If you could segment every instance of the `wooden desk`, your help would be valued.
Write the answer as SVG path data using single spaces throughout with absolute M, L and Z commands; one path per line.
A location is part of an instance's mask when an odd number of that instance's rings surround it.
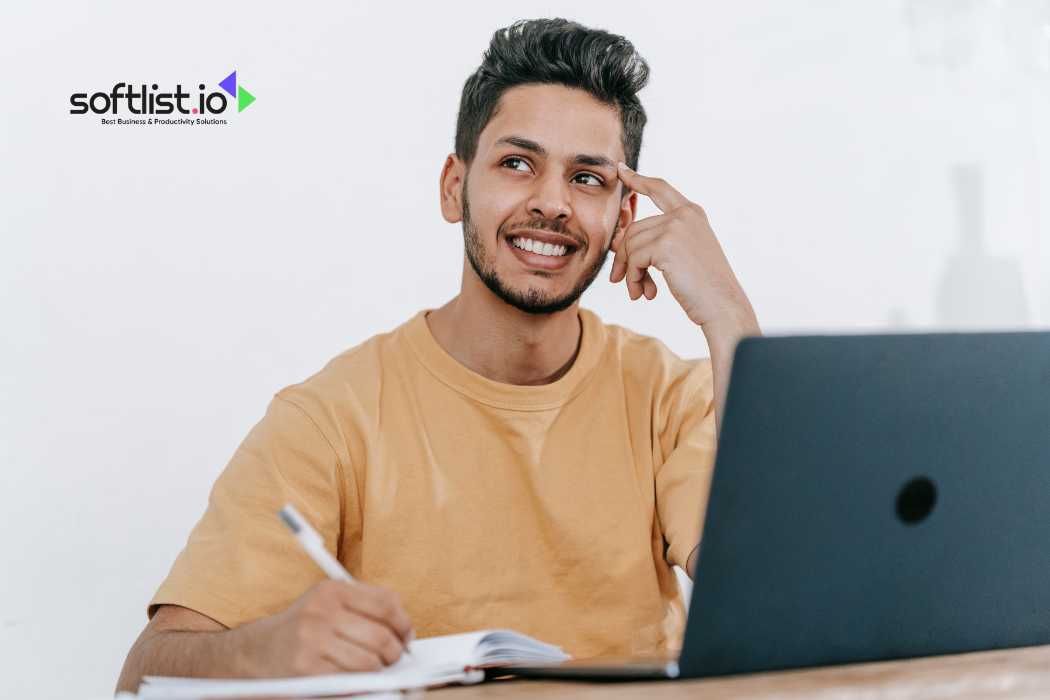
M 701 698 L 705 700 L 791 698 L 885 700 L 910 700 L 918 698 L 940 698 L 1036 700 L 1050 699 L 1050 645 L 1036 647 L 894 661 L 689 681 L 605 684 L 512 680 L 491 681 L 480 685 L 437 689 L 429 692 L 440 700 L 465 700 L 478 698 L 555 697 L 592 698 Z

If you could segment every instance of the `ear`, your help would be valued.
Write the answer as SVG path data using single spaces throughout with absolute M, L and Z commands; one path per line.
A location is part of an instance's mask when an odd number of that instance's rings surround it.
M 462 190 L 466 168 L 462 161 L 453 153 L 448 156 L 442 169 L 439 184 L 440 205 L 442 214 L 445 220 L 450 223 L 456 223 L 462 220 Z
M 615 251 L 615 245 L 619 244 L 623 237 L 626 229 L 635 219 L 637 203 L 637 193 L 632 191 L 627 197 L 622 197 L 618 213 L 617 228 L 612 241 L 610 243 Z M 621 183 L 622 188 L 626 186 Z

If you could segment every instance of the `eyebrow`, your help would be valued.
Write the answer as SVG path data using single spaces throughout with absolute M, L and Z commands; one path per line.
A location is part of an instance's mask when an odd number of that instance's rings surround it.
M 540 144 L 533 140 L 518 136 L 505 136 L 496 141 L 494 146 L 507 145 L 512 146 L 535 153 L 540 156 L 546 158 L 548 154 L 547 150 Z M 615 163 L 604 155 L 578 154 L 572 160 L 572 165 L 585 165 L 595 167 L 606 167 L 615 170 Z

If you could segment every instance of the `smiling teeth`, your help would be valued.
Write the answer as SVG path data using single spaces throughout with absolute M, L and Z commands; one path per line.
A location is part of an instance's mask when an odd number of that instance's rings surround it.
M 516 237 L 510 242 L 516 247 L 537 254 L 556 257 L 565 255 L 569 249 L 564 245 L 554 245 L 547 243 L 543 243 L 529 238 Z

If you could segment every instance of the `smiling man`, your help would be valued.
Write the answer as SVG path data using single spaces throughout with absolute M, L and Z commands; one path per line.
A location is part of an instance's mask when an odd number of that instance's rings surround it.
M 684 611 L 671 566 L 693 567 L 733 348 L 741 337 L 760 333 L 754 314 L 701 209 L 665 181 L 635 173 L 646 117 L 636 94 L 647 82 L 648 67 L 625 38 L 559 19 L 520 22 L 495 34 L 480 68 L 465 81 L 454 146 L 440 174 L 440 206 L 447 222 L 462 223 L 465 253 L 460 294 L 439 308 L 421 310 L 399 327 L 345 351 L 308 379 L 279 391 L 213 486 L 206 511 L 148 607 L 149 622 L 129 654 L 117 689 L 134 690 L 142 675 L 277 676 L 378 668 L 395 660 L 412 637 L 507 626 L 556 644 L 575 655 L 659 652 L 679 643 Z M 625 283 L 630 300 L 656 297 L 653 269 L 660 270 L 671 293 L 707 341 L 711 359 L 683 361 L 657 340 L 608 323 L 579 305 L 580 296 L 599 274 L 610 250 L 615 252 L 609 280 Z M 317 527 L 329 549 L 361 583 L 328 582 L 282 527 L 276 511 L 290 501 Z M 635 222 L 638 194 L 649 197 L 662 213 Z

